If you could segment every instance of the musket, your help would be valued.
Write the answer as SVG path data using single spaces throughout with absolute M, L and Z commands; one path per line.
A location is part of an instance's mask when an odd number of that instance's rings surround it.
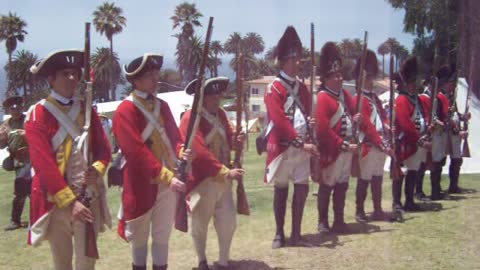
M 198 129 L 198 126 L 201 118 L 200 114 L 203 107 L 204 88 L 205 78 L 205 70 L 208 58 L 209 49 L 212 31 L 213 29 L 213 17 L 210 17 L 205 41 L 200 65 L 197 78 L 199 79 L 195 86 L 194 98 L 189 121 L 185 138 L 185 144 L 184 149 L 192 149 L 193 140 Z M 180 231 L 184 232 L 188 232 L 188 223 L 186 199 L 185 194 L 180 194 L 177 205 L 175 220 L 175 228 Z M 187 172 L 188 162 L 182 159 L 179 163 L 177 174 L 178 179 L 185 183 L 187 180 Z
M 310 92 L 312 104 L 311 117 L 314 117 L 314 111 L 313 109 L 315 105 L 314 99 L 315 89 L 315 73 L 316 69 L 315 62 L 315 44 L 314 29 L 314 25 L 315 24 L 311 23 L 311 35 L 310 54 L 310 60 L 312 68 L 310 79 L 310 88 L 311 92 Z
M 390 113 L 389 117 L 390 127 L 390 134 L 389 136 L 391 149 L 396 153 L 396 146 L 397 148 L 395 131 L 394 129 L 396 113 L 395 104 L 395 92 L 393 79 L 394 69 L 394 57 L 392 53 L 390 56 L 390 70 L 389 68 L 390 79 L 389 92 L 390 90 L 389 105 Z M 392 180 L 396 180 L 400 179 L 403 175 L 403 173 L 397 159 L 396 158 L 395 154 L 391 157 L 390 170 L 390 177 Z
M 447 119 L 445 122 L 447 137 L 446 154 L 450 156 L 453 152 L 452 132 L 455 127 L 455 123 L 453 122 L 452 118 L 454 114 L 457 110 L 456 98 L 457 96 L 458 87 L 456 86 L 452 95 L 452 98 L 448 101 L 450 101 L 450 106 L 448 112 Z
M 244 94 L 243 91 L 243 66 L 244 56 L 240 53 L 238 57 L 237 66 L 236 91 L 237 102 L 236 107 L 236 135 L 241 134 L 242 130 L 242 119 Z M 238 179 L 237 184 L 237 213 L 244 215 L 250 215 L 250 210 L 248 200 L 246 194 L 242 176 L 242 179 Z M 243 146 L 243 142 L 239 142 L 235 137 L 235 143 L 234 160 L 233 167 L 241 169 L 242 167 Z
M 424 137 L 425 140 L 429 141 L 433 140 L 432 139 L 433 126 L 436 124 L 435 123 L 437 117 L 438 105 L 438 97 L 437 99 L 438 91 L 438 79 L 436 76 L 432 76 L 433 92 L 432 90 L 431 97 L 431 105 L 430 120 L 428 124 L 427 132 Z M 433 165 L 432 149 L 431 151 L 430 149 L 427 153 L 425 164 L 426 169 L 431 170 Z
M 365 31 L 364 37 L 364 41 L 362 53 L 360 60 L 360 67 L 358 76 L 359 76 L 356 82 L 356 95 L 357 99 L 356 108 L 356 113 L 361 113 L 362 109 L 362 101 L 363 91 L 365 80 L 366 74 L 365 69 L 365 65 L 367 53 L 368 43 L 368 31 Z M 360 177 L 360 171 L 361 147 L 360 147 L 357 153 L 352 159 L 352 169 L 351 167 L 352 176 L 356 177 Z M 360 123 L 356 122 L 353 126 L 354 143 L 360 146 Z
M 468 88 L 465 107 L 464 116 L 468 114 L 469 113 L 470 101 L 471 97 L 474 74 L 475 53 L 472 53 L 471 62 L 470 61 L 469 77 Z M 469 148 L 468 137 L 465 137 L 462 149 L 462 157 L 470 158 L 471 156 Z M 463 117 L 463 131 L 469 132 L 468 131 L 469 120 L 465 117 Z
M 311 108 L 310 117 L 313 119 L 315 116 L 315 110 L 316 106 L 315 97 L 315 82 L 316 78 L 315 74 L 316 70 L 315 59 L 315 42 L 314 29 L 314 25 L 315 24 L 311 23 L 311 28 L 310 59 L 311 66 L 312 68 L 310 78 L 310 87 L 311 103 L 312 101 Z M 320 182 L 319 176 L 319 169 L 317 159 L 315 156 L 311 156 L 310 160 L 310 164 L 311 176 L 312 180 L 316 182 Z M 314 128 L 311 133 L 312 133 L 312 143 L 316 144 L 317 140 L 315 130 Z
M 85 160 L 86 160 L 89 167 L 91 163 L 91 156 L 89 144 L 89 134 L 91 122 L 92 100 L 93 93 L 92 92 L 92 80 L 90 70 L 90 24 L 88 21 L 85 25 L 85 36 L 84 59 L 84 79 L 86 84 L 85 95 L 85 124 L 83 128 L 87 134 L 83 148 Z M 85 222 L 85 256 L 98 259 L 100 255 L 98 251 L 93 223 L 89 222 Z M 84 185 L 80 191 L 79 197 L 82 204 L 83 204 L 90 209 L 90 199 L 86 191 L 86 185 Z

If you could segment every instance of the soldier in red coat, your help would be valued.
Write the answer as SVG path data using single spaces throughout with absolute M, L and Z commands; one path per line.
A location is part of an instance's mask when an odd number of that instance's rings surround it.
M 346 195 L 351 169 L 352 154 L 357 151 L 358 145 L 353 143 L 352 124 L 360 120 L 360 113 L 355 114 L 355 108 L 351 94 L 343 88 L 342 61 L 339 48 L 332 42 L 327 42 L 322 48 L 320 58 L 319 72 L 321 77 L 321 84 L 317 98 L 317 104 L 316 117 L 317 125 L 316 129 L 318 141 L 318 149 L 320 153 L 319 164 L 321 168 L 321 176 L 319 180 L 319 185 L 317 205 L 319 217 L 318 220 L 318 229 L 320 233 L 329 232 L 330 228 L 328 222 L 328 211 L 331 194 L 333 190 L 333 201 L 334 219 L 332 230 L 338 233 L 345 233 L 348 229 L 344 219 L 344 211 Z
M 441 180 L 442 168 L 445 164 L 446 160 L 447 133 L 446 128 L 451 123 L 447 123 L 449 116 L 449 111 L 450 105 L 448 99 L 441 89 L 444 84 L 439 82 L 436 99 L 436 106 L 433 120 L 431 124 L 432 128 L 431 136 L 432 146 L 431 154 L 432 162 L 430 170 L 431 186 L 431 200 L 439 200 L 444 198 L 444 195 L 441 191 L 441 186 L 440 184 Z M 428 105 L 429 116 L 431 114 L 433 102 L 432 99 L 432 94 L 434 91 L 433 81 L 430 81 L 425 91 L 421 94 L 421 98 L 425 100 Z M 426 198 L 422 190 L 424 173 L 426 165 L 422 164 L 416 186 L 416 197 L 421 200 Z
M 281 70 L 273 82 L 268 85 L 264 96 L 269 122 L 267 129 L 269 130 L 268 137 L 265 182 L 274 184 L 274 200 L 273 204 L 276 227 L 276 232 L 272 245 L 273 249 L 284 247 L 285 241 L 284 226 L 289 182 L 292 181 L 294 185 L 294 191 L 292 205 L 292 228 L 290 240 L 290 245 L 304 245 L 301 236 L 301 226 L 305 202 L 308 194 L 310 170 L 310 154 L 317 153 L 314 145 L 308 142 L 308 116 L 311 110 L 311 98 L 306 86 L 296 78 L 300 68 L 299 63 L 302 56 L 302 44 L 295 29 L 289 25 L 276 46 L 275 55 Z
M 136 58 L 128 65 L 123 66 L 127 79 L 135 89 L 119 106 L 115 113 L 113 120 L 113 131 L 126 162 L 123 177 L 122 207 L 119 218 L 118 233 L 131 244 L 133 261 L 131 269 L 138 270 L 146 269 L 149 235 L 152 235 L 152 253 L 153 269 L 158 270 L 167 269 L 168 255 L 168 244 L 173 225 L 177 199 L 176 192 L 183 192 L 187 189 L 185 184 L 175 177 L 175 169 L 183 144 L 175 122 L 168 104 L 155 96 L 159 77 L 159 71 L 163 62 L 163 57 L 157 54 L 147 53 L 140 57 Z M 188 151 L 185 151 L 181 158 L 188 158 Z
M 213 219 L 219 245 L 219 259 L 216 269 L 228 269 L 229 253 L 236 226 L 236 211 L 232 191 L 233 180 L 239 180 L 244 173 L 244 169 L 230 169 L 230 154 L 234 144 L 234 139 L 242 142 L 245 138 L 244 134 L 235 134 L 224 110 L 220 107 L 222 96 L 228 87 L 229 79 L 225 77 L 217 77 L 206 80 L 205 84 L 203 106 L 201 113 L 196 117 L 201 117 L 197 131 L 195 135 L 192 148 L 195 156 L 191 164 L 192 178 L 188 181 L 187 190 L 189 198 L 189 207 L 191 211 L 191 232 L 199 263 L 198 270 L 209 270 L 206 254 L 206 247 L 208 227 L 209 223 Z M 180 125 L 181 137 L 185 139 L 192 111 L 188 109 L 182 117 Z M 194 94 L 198 80 L 194 79 L 186 88 L 187 94 Z
M 459 179 L 461 166 L 463 162 L 462 155 L 462 140 L 468 137 L 468 131 L 462 130 L 460 125 L 462 121 L 469 120 L 471 116 L 470 113 L 465 114 L 458 112 L 455 89 L 456 88 L 457 76 L 455 66 L 443 65 L 436 74 L 439 80 L 439 88 L 442 89 L 449 100 L 450 107 L 448 113 L 448 118 L 446 127 L 447 137 L 447 144 L 451 144 L 451 150 L 445 154 L 450 156 L 449 176 L 450 180 L 448 191 L 449 194 L 462 193 L 462 188 L 459 187 Z
M 97 113 L 91 108 L 91 121 L 89 137 L 90 151 L 92 163 L 88 165 L 83 155 L 82 141 L 84 137 L 82 133 L 85 122 L 85 105 L 74 96 L 78 88 L 82 72 L 84 52 L 79 50 L 65 50 L 52 53 L 31 67 L 30 71 L 37 76 L 46 78 L 51 88 L 50 95 L 30 108 L 27 114 L 25 127 L 33 173 L 31 197 L 29 244 L 37 247 L 44 239 L 49 242 L 53 258 L 55 269 L 63 270 L 67 269 L 94 269 L 96 259 L 85 256 L 85 222 L 92 222 L 96 234 L 104 229 L 104 225 L 111 226 L 110 214 L 106 202 L 106 189 L 102 179 L 110 160 L 110 147 Z M 90 208 L 85 207 L 82 193 L 86 184 L 85 194 L 90 198 Z M 72 263 L 73 254 L 75 254 L 75 263 L 73 268 Z
M 372 220 L 386 220 L 387 216 L 383 211 L 381 206 L 382 196 L 382 186 L 385 160 L 387 155 L 394 155 L 391 149 L 385 142 L 385 136 L 389 134 L 390 130 L 389 120 L 380 100 L 374 92 L 373 86 L 373 81 L 376 77 L 378 73 L 378 63 L 376 55 L 372 50 L 367 51 L 365 66 L 366 77 L 362 91 L 362 129 L 360 133 L 362 148 L 360 162 L 360 176 L 358 177 L 356 191 L 356 220 L 361 223 L 367 222 L 366 215 L 364 209 L 364 204 L 367 194 L 367 190 L 370 183 L 374 211 L 372 215 Z M 353 76 L 358 79 L 360 72 L 360 58 L 354 69 Z M 358 94 L 353 100 L 356 105 L 358 101 Z
M 399 72 L 394 75 L 394 79 L 398 85 L 399 96 L 395 100 L 396 117 L 395 126 L 399 142 L 396 151 L 396 156 L 398 161 L 403 163 L 408 171 L 405 177 L 405 204 L 403 209 L 407 211 L 418 211 L 419 207 L 414 201 L 414 192 L 415 184 L 418 180 L 420 166 L 426 159 L 427 150 L 431 149 L 431 143 L 427 138 L 429 118 L 429 105 L 427 100 L 420 98 L 418 94 L 417 75 L 417 62 L 416 57 L 411 57 L 404 62 Z M 393 206 L 394 210 L 402 209 L 401 200 L 402 179 L 394 179 L 392 184 Z

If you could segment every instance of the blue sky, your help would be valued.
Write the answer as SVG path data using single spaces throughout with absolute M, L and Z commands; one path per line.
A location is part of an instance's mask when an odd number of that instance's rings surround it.
M 413 35 L 402 33 L 403 25 L 403 11 L 393 9 L 385 0 L 337 0 L 333 1 L 319 0 L 225 0 L 221 1 L 207 0 L 193 1 L 204 16 L 201 20 L 205 27 L 210 16 L 215 16 L 212 39 L 224 42 L 234 30 L 241 33 L 256 32 L 263 37 L 267 48 L 274 46 L 286 27 L 290 25 L 295 26 L 304 44 L 309 46 L 309 22 L 315 23 L 317 51 L 327 40 L 339 41 L 344 38 L 363 38 L 363 30 L 369 30 L 369 47 L 376 50 L 379 44 L 389 37 L 395 37 L 409 49 L 412 45 Z M 80 1 L 66 0 L 1 0 L 0 13 L 5 14 L 9 11 L 15 12 L 26 21 L 28 34 L 24 43 L 20 43 L 17 49 L 28 49 L 42 57 L 54 50 L 65 48 L 83 48 L 84 22 L 92 20 L 92 13 L 103 1 L 84 0 Z M 172 35 L 178 30 L 173 31 L 171 19 L 175 7 L 182 1 L 164 0 L 116 0 L 116 5 L 122 7 L 127 21 L 127 26 L 122 33 L 114 37 L 114 49 L 119 55 L 123 62 L 147 52 L 160 52 L 173 62 L 176 40 Z M 92 30 L 92 48 L 109 45 L 106 38 Z M 0 49 L 0 64 L 6 60 L 4 49 Z M 205 28 L 196 28 L 198 35 L 205 35 Z M 0 46 L 4 48 L 4 42 Z

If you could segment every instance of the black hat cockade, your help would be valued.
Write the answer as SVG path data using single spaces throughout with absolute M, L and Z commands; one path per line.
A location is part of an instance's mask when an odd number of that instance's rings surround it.
M 19 96 L 13 96 L 4 100 L 3 104 L 4 109 L 12 108 L 16 108 L 21 107 L 25 104 L 24 103 L 23 97 Z
M 274 51 L 274 55 L 277 61 L 283 61 L 290 58 L 302 57 L 303 47 L 300 39 L 294 27 L 289 25 L 280 39 L 277 44 Z
M 368 49 L 367 52 L 365 60 L 365 66 L 364 70 L 366 71 L 366 76 L 369 77 L 376 77 L 378 73 L 378 61 L 376 55 L 373 51 Z M 354 78 L 358 78 L 360 73 L 361 56 L 357 61 L 352 74 Z
M 30 68 L 30 72 L 38 76 L 45 77 L 55 74 L 56 71 L 67 69 L 76 69 L 80 72 L 84 65 L 84 51 L 77 49 L 71 49 L 67 50 L 63 50 L 57 51 L 51 53 L 46 57 L 36 63 Z
M 126 78 L 131 82 L 133 79 L 141 77 L 145 72 L 156 69 L 160 70 L 162 66 L 163 62 L 163 55 L 154 53 L 146 53 L 141 57 L 135 59 L 128 64 L 123 66 L 124 73 L 126 74 Z
M 417 79 L 418 68 L 417 59 L 415 56 L 413 56 L 404 61 L 400 69 L 400 71 L 395 74 L 394 73 L 393 79 L 398 82 L 397 83 L 405 85 L 416 81 Z
M 437 72 L 436 75 L 440 83 L 442 83 L 455 82 L 457 78 L 456 68 L 455 65 L 442 65 Z
M 328 42 L 322 47 L 321 51 L 318 72 L 321 77 L 326 77 L 331 74 L 342 71 L 343 67 L 342 57 L 340 50 L 334 42 Z
M 229 81 L 230 80 L 226 77 L 216 77 L 205 80 L 205 84 L 204 95 L 211 95 L 220 94 L 226 91 L 228 87 Z M 187 85 L 185 89 L 186 93 L 190 95 L 194 94 L 195 90 L 197 89 L 197 85 L 199 81 L 198 79 L 194 79 Z

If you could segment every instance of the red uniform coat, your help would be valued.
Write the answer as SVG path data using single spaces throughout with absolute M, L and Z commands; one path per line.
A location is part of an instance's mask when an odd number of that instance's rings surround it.
M 124 178 L 122 198 L 123 217 L 119 224 L 119 232 L 122 237 L 124 221 L 132 220 L 145 214 L 153 206 L 157 196 L 157 184 L 151 180 L 158 177 L 164 166 L 161 161 L 157 158 L 149 147 L 148 142 L 143 142 L 141 135 L 148 123 L 144 115 L 136 106 L 133 102 L 126 100 L 120 104 L 115 113 L 113 120 L 113 131 L 123 155 L 127 161 L 124 169 L 123 180 Z M 160 115 L 162 118 L 164 127 L 169 140 L 169 144 L 178 156 L 182 146 L 182 140 L 168 104 L 159 98 L 161 106 Z
M 37 104 L 31 113 L 29 118 L 25 124 L 26 135 L 29 146 L 29 151 L 31 163 L 35 173 L 32 181 L 30 219 L 30 224 L 35 224 L 39 219 L 50 211 L 54 205 L 50 198 L 69 189 L 67 182 L 58 167 L 56 153 L 53 151 L 52 142 L 53 137 L 59 129 L 59 124 L 56 118 L 41 104 Z M 105 169 L 108 165 L 111 157 L 111 149 L 97 113 L 92 109 L 91 119 L 90 136 L 90 146 L 93 161 L 102 164 Z M 82 103 L 82 109 L 80 113 L 84 115 L 84 109 L 85 107 Z M 31 240 L 29 236 L 29 245 Z
M 289 143 L 295 139 L 298 135 L 291 121 L 288 119 L 284 109 L 284 105 L 289 95 L 285 86 L 280 80 L 280 78 L 276 78 L 276 80 L 267 86 L 264 98 L 267 110 L 268 118 L 274 125 L 268 137 L 267 148 L 267 155 L 266 162 L 267 166 L 280 155 L 289 147 Z M 297 96 L 304 107 L 306 114 L 310 115 L 312 102 L 310 93 L 307 88 L 306 85 L 297 80 L 299 87 Z
M 373 106 L 376 106 L 377 114 L 377 121 L 381 121 L 385 124 L 389 125 L 389 121 L 386 113 L 379 98 L 374 94 L 370 94 L 368 99 L 363 93 L 362 98 L 362 112 L 361 110 L 362 118 L 361 130 L 365 135 L 364 142 L 362 145 L 362 156 L 366 156 L 369 152 L 372 146 L 372 145 L 379 148 L 383 142 L 381 137 L 382 135 L 377 130 L 376 126 L 371 122 L 371 118 L 373 111 Z M 354 96 L 354 104 L 357 104 L 358 96 Z
M 396 150 L 396 156 L 399 161 L 404 161 L 417 152 L 417 143 L 423 134 L 420 134 L 411 118 L 415 110 L 415 105 L 409 100 L 408 93 L 401 91 L 399 96 L 395 99 L 395 106 L 396 112 L 395 125 L 397 134 L 402 134 L 399 145 Z M 430 99 L 423 96 L 413 95 L 412 98 L 416 96 L 418 98 L 421 111 L 427 126 L 430 121 L 429 110 Z
M 437 111 L 436 115 L 440 121 L 445 122 L 448 118 L 450 103 L 446 95 L 445 95 L 441 92 L 440 91 L 437 95 Z M 430 96 L 426 95 L 427 94 L 423 94 L 419 96 L 426 104 L 426 106 L 430 116 L 431 116 L 432 104 L 433 106 Z
M 330 127 L 330 120 L 336 113 L 339 107 L 339 101 L 331 93 L 321 90 L 317 95 L 317 105 L 316 116 L 317 126 L 316 131 L 319 147 L 318 147 L 320 154 L 320 165 L 323 169 L 336 161 L 341 151 L 341 147 L 344 140 L 340 135 L 342 123 L 341 118 L 333 127 Z M 353 116 L 355 112 L 355 108 L 351 94 L 346 90 L 342 89 L 344 97 L 345 112 Z
M 191 164 L 191 173 L 192 177 L 189 178 L 187 186 L 187 193 L 188 193 L 203 180 L 209 177 L 215 177 L 226 164 L 222 163 L 208 147 L 205 141 L 205 137 L 209 134 L 212 129 L 212 125 L 203 117 L 201 117 L 198 129 L 193 140 L 192 150 L 193 150 L 195 157 Z M 234 131 L 224 110 L 218 110 L 218 117 L 226 133 L 229 145 L 229 149 L 232 149 L 233 143 Z M 189 122 L 191 117 L 191 110 L 188 110 L 182 117 L 179 128 L 182 139 L 185 139 Z

